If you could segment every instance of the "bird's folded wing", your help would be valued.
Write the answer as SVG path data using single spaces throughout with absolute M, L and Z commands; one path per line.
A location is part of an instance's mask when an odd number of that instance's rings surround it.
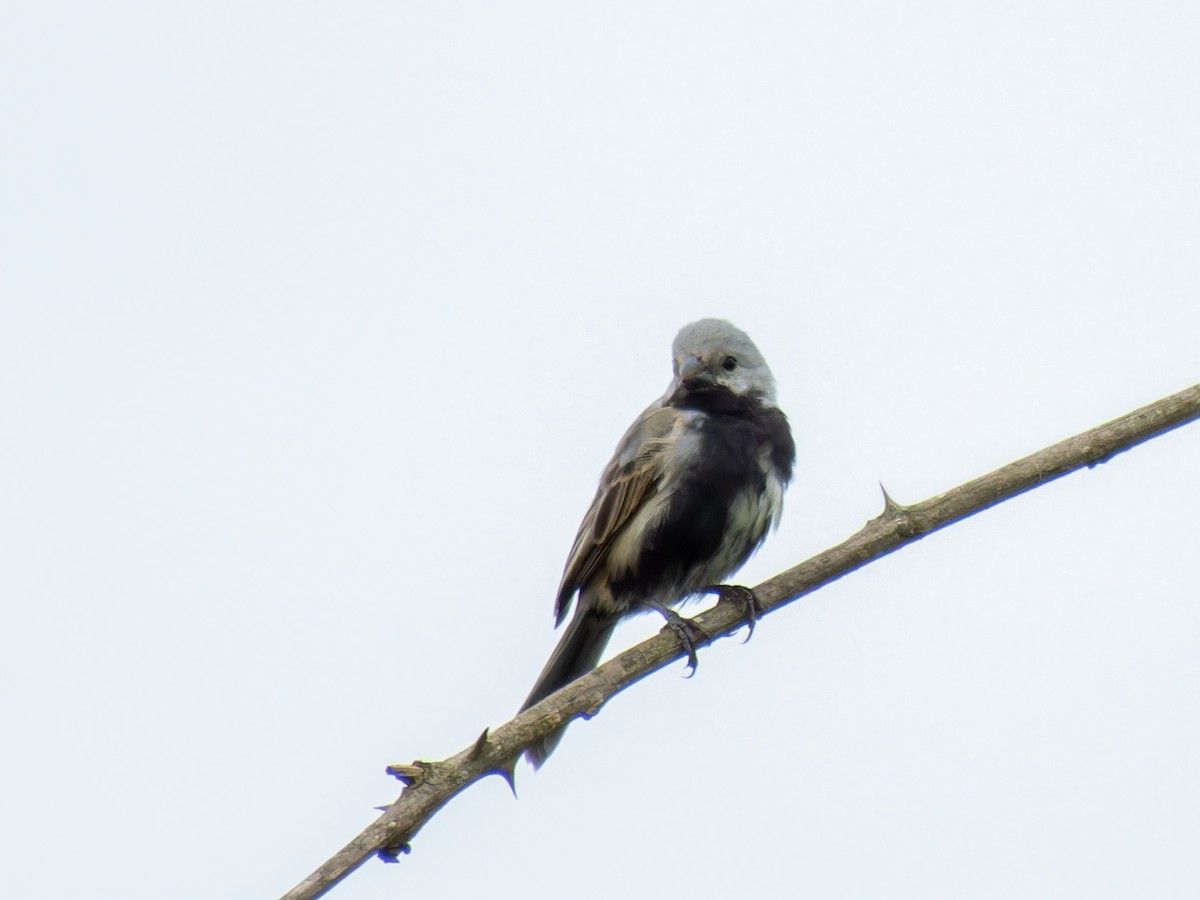
M 614 540 L 634 516 L 659 490 L 674 450 L 683 432 L 685 420 L 678 410 L 656 404 L 644 412 L 625 434 L 612 460 L 603 472 L 597 493 L 581 524 L 565 567 L 556 603 L 556 619 L 560 624 L 565 617 L 572 597 L 595 573 L 603 563 Z

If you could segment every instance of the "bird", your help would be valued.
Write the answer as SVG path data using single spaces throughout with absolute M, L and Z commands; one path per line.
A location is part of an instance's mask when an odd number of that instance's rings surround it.
M 776 405 L 776 384 L 767 363 L 749 336 L 726 320 L 705 318 L 682 327 L 672 345 L 673 377 L 665 393 L 642 412 L 625 433 L 600 478 L 597 492 L 580 526 L 563 571 L 554 607 L 556 627 L 561 626 L 574 602 L 572 618 L 520 710 L 524 711 L 596 666 L 619 620 L 653 608 L 662 612 L 684 641 L 694 668 L 695 657 L 681 618 L 669 608 L 696 594 L 727 589 L 719 583 L 742 566 L 780 521 L 784 494 L 793 473 L 796 450 L 787 417 Z M 524 754 L 535 769 L 542 765 L 562 738 L 565 725 L 527 747 Z M 748 620 L 752 626 L 756 600 L 748 589 L 738 588 L 749 601 Z

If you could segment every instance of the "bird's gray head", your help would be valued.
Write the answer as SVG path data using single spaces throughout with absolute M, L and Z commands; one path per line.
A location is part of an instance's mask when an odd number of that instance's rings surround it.
M 775 382 L 770 370 L 754 343 L 747 334 L 725 320 L 710 318 L 697 321 L 683 327 L 676 337 L 673 346 L 673 368 L 675 377 L 669 393 L 679 388 L 701 388 L 722 387 L 739 397 L 758 397 L 765 406 L 775 406 Z

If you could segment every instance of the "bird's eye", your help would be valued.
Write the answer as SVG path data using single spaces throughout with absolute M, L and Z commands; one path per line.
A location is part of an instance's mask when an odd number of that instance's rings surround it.
M 726 372 L 732 372 L 737 366 L 737 362 L 735 358 L 731 356 L 726 356 L 722 363 L 722 366 Z

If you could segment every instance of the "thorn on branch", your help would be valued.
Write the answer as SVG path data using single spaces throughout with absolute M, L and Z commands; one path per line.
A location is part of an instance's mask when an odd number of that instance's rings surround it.
M 902 514 L 906 508 L 896 502 L 891 496 L 882 482 L 879 482 L 879 486 L 882 493 L 885 505 L 883 512 L 884 515 L 893 516 Z
M 508 785 L 515 799 L 518 799 L 517 790 L 515 784 L 515 777 L 516 757 L 508 762 L 505 766 L 498 767 L 492 771 L 501 776 Z
M 904 538 L 908 538 L 922 535 L 928 532 L 929 528 L 925 522 L 913 514 L 912 508 L 899 503 L 890 495 L 881 482 L 880 488 L 884 498 L 885 508 L 878 518 L 891 520 L 898 534 Z
M 417 787 L 424 783 L 428 773 L 433 768 L 430 764 L 420 760 L 415 760 L 412 765 L 394 764 L 387 766 L 386 772 L 402 782 L 407 787 Z
M 398 844 L 384 847 L 379 849 L 376 854 L 379 859 L 386 863 L 399 863 L 399 855 L 411 853 L 411 846 L 406 842 L 402 842 Z
M 514 797 L 518 798 L 515 783 L 515 775 L 516 757 L 513 757 L 503 764 L 490 768 L 488 772 L 500 775 L 508 785 Z M 490 734 L 490 729 L 486 728 L 472 747 L 468 759 L 472 761 L 480 761 L 484 756 Z
M 485 728 L 473 746 L 471 751 L 470 758 L 474 760 L 481 758 L 486 747 L 489 736 L 489 729 Z

